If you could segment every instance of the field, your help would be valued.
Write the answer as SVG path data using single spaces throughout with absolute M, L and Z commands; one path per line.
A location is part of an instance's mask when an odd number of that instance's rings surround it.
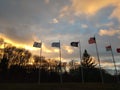
M 109 84 L 105 83 L 107 84 L 95 83 L 84 83 L 86 84 L 78 83 L 62 83 L 64 84 L 56 83 L 48 83 L 34 84 L 24 83 L 26 84 L 19 83 L 15 84 L 11 83 L 13 84 L 8 83 L 10 84 L 5 83 L 1 83 L 0 86 L 0 90 L 120 90 L 120 84 L 111 84 L 111 83 Z

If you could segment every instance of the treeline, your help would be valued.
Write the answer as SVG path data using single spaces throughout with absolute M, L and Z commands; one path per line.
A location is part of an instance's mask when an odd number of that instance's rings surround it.
M 56 71 L 51 70 L 51 71 L 44 68 L 41 68 L 40 71 L 41 73 L 39 74 L 39 69 L 37 68 L 29 68 L 21 66 L 16 65 L 12 65 L 10 69 L 5 70 L 1 70 L 0 73 L 0 83 L 38 83 L 39 81 L 38 82 L 39 78 L 39 76 L 40 74 L 40 82 L 45 83 L 53 82 L 57 82 L 60 83 L 60 73 Z M 99 69 L 95 68 L 83 68 L 84 82 L 97 82 L 101 83 L 101 77 L 99 71 Z M 63 72 L 62 75 L 62 81 L 65 82 L 82 82 L 82 77 L 81 68 L 76 68 L 78 69 L 71 69 L 70 72 Z M 104 82 L 108 83 L 112 83 L 117 82 L 116 79 L 116 77 L 111 75 L 107 73 L 103 70 L 102 71 L 104 79 Z
M 29 51 L 22 48 L 18 48 L 13 46 L 9 44 L 5 44 L 3 49 L 1 49 L 0 56 L 0 83 L 6 83 L 10 82 L 15 83 L 38 83 L 39 78 L 40 76 L 40 82 L 44 83 L 45 82 L 49 83 L 50 82 L 57 82 L 59 83 L 62 76 L 62 81 L 65 82 L 82 82 L 83 79 L 85 83 L 86 82 L 101 82 L 101 77 L 99 68 L 96 67 L 96 60 L 93 59 L 90 54 L 89 55 L 86 49 L 84 52 L 82 58 L 81 65 L 77 64 L 75 64 L 72 60 L 69 64 L 69 70 L 67 70 L 68 67 L 66 63 L 61 63 L 58 61 L 57 60 L 45 59 L 45 57 L 33 56 L 32 55 Z M 113 76 L 108 73 L 104 70 L 102 69 L 101 71 L 103 75 L 103 78 L 104 82 L 113 83 L 113 82 L 117 82 L 116 76 L 115 75 Z M 31 59 L 32 60 L 34 61 L 31 63 L 29 63 Z M 62 69 L 62 74 L 61 72 Z M 120 79 L 120 74 L 119 77 Z

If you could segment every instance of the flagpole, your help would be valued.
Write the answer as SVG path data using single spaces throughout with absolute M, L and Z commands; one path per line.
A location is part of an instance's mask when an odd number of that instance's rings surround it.
M 110 43 L 111 49 L 111 54 L 112 56 L 115 69 L 117 82 L 119 82 L 118 72 L 117 71 L 116 64 L 113 52 L 111 44 Z
M 40 84 L 41 78 L 41 62 L 42 50 L 42 40 L 41 42 L 41 46 L 40 51 L 40 55 L 39 59 L 40 59 L 39 71 L 39 75 L 38 84 Z
M 60 46 L 59 49 L 59 53 L 60 57 L 59 55 L 60 59 L 60 82 L 62 85 L 63 80 L 62 79 L 62 72 L 61 59 L 61 44 L 59 39 Z
M 82 60 L 81 56 L 82 58 L 81 53 L 81 48 L 80 39 L 79 41 L 79 49 L 80 59 L 81 69 L 82 79 L 82 83 L 84 83 L 84 79 L 83 70 L 82 64 Z
M 96 39 L 94 34 L 95 41 L 96 51 L 98 59 L 99 66 L 101 78 L 102 83 L 103 85 L 104 81 L 102 71 L 100 63 L 100 61 L 98 49 Z

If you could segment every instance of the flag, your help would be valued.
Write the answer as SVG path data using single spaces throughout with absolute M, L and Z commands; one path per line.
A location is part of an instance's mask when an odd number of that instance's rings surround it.
M 97 43 L 96 42 L 95 37 L 90 37 L 89 41 L 88 39 L 89 44 Z
M 41 48 L 42 43 L 36 42 L 34 42 L 33 47 Z
M 118 48 L 116 49 L 117 53 L 120 53 L 120 48 Z
M 106 51 L 111 51 L 111 46 L 109 45 L 110 46 L 106 46 Z
M 54 47 L 59 47 L 60 49 L 60 42 L 53 42 L 51 46 Z
M 78 43 L 80 42 L 71 42 L 71 46 L 76 47 L 78 47 Z

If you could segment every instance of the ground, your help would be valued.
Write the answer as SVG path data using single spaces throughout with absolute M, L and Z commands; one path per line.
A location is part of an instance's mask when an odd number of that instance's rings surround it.
M 0 86 L 0 90 L 120 90 L 120 83 L 115 83 L 117 84 L 113 83 L 114 84 L 108 83 L 103 84 L 99 83 L 83 83 L 85 84 L 79 83 L 62 83 L 64 84 L 56 83 L 45 83 L 37 84 L 39 83 L 34 84 L 36 83 L 32 84 L 26 83 L 22 84 L 24 83 L 18 83 L 20 84 L 16 83 L 13 84 L 9 83 L 1 83 Z

